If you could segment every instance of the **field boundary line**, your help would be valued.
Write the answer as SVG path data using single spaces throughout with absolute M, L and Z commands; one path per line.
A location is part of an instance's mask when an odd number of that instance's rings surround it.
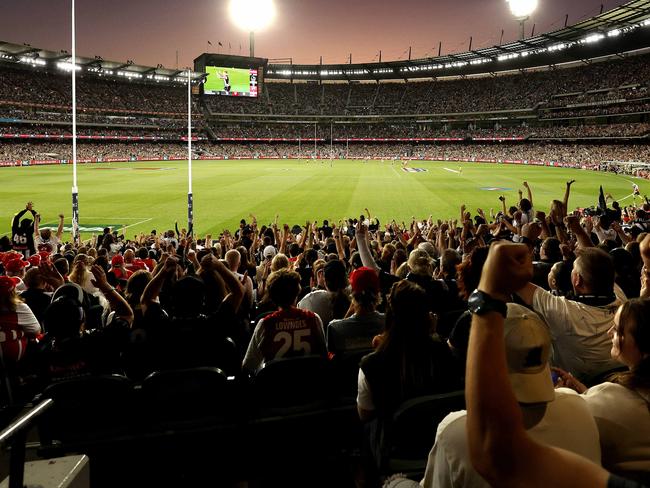
M 443 169 L 450 172 L 458 174 L 460 173 L 460 171 L 452 169 L 445 167 Z

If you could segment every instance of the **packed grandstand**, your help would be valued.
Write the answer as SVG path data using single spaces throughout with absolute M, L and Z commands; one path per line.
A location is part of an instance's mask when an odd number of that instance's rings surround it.
M 129 238 L 114 228 L 75 240 L 63 235 L 64 214 L 57 227 L 40 228 L 39 202 L 26 201 L 12 221 L 11 235 L 0 238 L 0 424 L 31 401 L 55 400 L 40 421 L 38 454 L 47 457 L 90 452 L 95 486 L 199 485 L 209 475 L 215 486 L 242 486 L 242 480 L 269 486 L 487 486 L 481 475 L 501 487 L 503 472 L 490 470 L 490 449 L 511 434 L 508 463 L 526 437 L 517 421 L 520 411 L 549 421 L 529 428 L 531 437 L 578 454 L 624 478 L 650 483 L 650 418 L 648 411 L 650 336 L 650 202 L 635 185 L 625 207 L 601 190 L 596 208 L 573 210 L 570 181 L 556 190 L 549 208 L 535 198 L 536 188 L 525 181 L 517 201 L 489 211 L 468 209 L 461 201 L 457 218 L 381 222 L 369 212 L 345 222 L 258 222 L 254 215 L 243 215 L 239 227 L 214 235 L 197 235 L 192 228 L 158 229 Z M 650 179 L 650 4 L 613 10 L 582 24 L 527 40 L 438 60 L 326 67 L 270 65 L 257 99 L 202 95 L 200 73 L 192 73 L 192 148 L 194 159 L 368 159 L 520 163 L 616 172 Z M 182 160 L 187 157 L 187 88 L 181 71 L 88 59 L 78 74 L 78 162 L 88 164 L 122 161 Z M 61 164 L 72 160 L 70 75 L 59 54 L 0 42 L 0 166 Z M 477 410 L 500 421 L 485 422 L 485 442 L 468 454 Z M 502 317 L 520 341 L 506 339 L 509 364 L 504 363 Z M 426 72 L 427 66 L 439 66 L 440 77 Z M 533 388 L 520 378 L 535 377 Z
M 257 99 L 203 95 L 197 87 L 192 98 L 192 126 L 197 158 L 388 158 L 392 157 L 446 160 L 531 160 L 593 167 L 611 161 L 649 162 L 646 146 L 648 132 L 650 56 L 638 40 L 631 47 L 620 39 L 647 28 L 640 23 L 638 29 L 601 40 L 609 46 L 580 45 L 579 37 L 562 50 L 552 36 L 546 42 L 552 60 L 535 61 L 541 54 L 521 53 L 522 46 L 500 47 L 519 63 L 516 69 L 508 69 L 509 58 L 501 61 L 500 70 L 477 72 L 471 59 L 464 64 L 475 68 L 470 75 L 463 74 L 464 67 L 445 69 L 446 76 L 426 77 L 416 70 L 400 79 L 381 79 L 370 74 L 355 77 L 323 76 L 318 73 L 338 73 L 333 67 L 294 68 L 294 74 L 282 76 L 287 67 L 270 65 Z M 78 128 L 81 162 L 183 158 L 187 127 L 187 99 L 181 71 L 167 70 L 163 77 L 153 67 L 130 72 L 127 64 L 111 69 L 91 59 L 80 73 L 78 88 Z M 0 164 L 7 165 L 70 159 L 71 117 L 70 78 L 60 61 L 44 63 L 53 53 L 6 44 L 0 64 Z M 603 20 L 598 31 L 613 30 L 612 21 Z M 588 36 L 589 31 L 575 30 L 576 36 Z M 362 67 L 351 66 L 351 72 L 363 72 Z M 192 82 L 201 84 L 200 73 Z

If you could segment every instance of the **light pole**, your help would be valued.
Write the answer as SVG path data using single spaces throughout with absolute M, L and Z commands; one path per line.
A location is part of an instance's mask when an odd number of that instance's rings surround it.
M 520 27 L 520 40 L 525 39 L 525 23 L 538 6 L 538 0 L 506 0 L 508 2 L 512 15 L 519 21 Z
M 188 67 L 187 74 L 187 106 L 188 110 L 187 119 L 188 161 L 188 193 L 187 197 L 188 207 L 188 233 L 191 237 L 193 233 L 193 201 L 192 178 L 192 121 L 191 82 L 192 71 Z
M 70 63 L 71 67 L 72 103 L 72 159 L 73 173 L 72 196 L 72 228 L 73 242 L 77 242 L 79 238 L 79 215 L 78 192 L 77 169 L 77 123 L 76 88 L 76 29 L 75 6 L 75 0 L 71 0 L 71 20 L 72 24 L 71 33 L 71 45 L 72 55 Z
M 259 31 L 265 28 L 274 20 L 276 11 L 273 0 L 230 0 L 229 7 L 230 15 L 233 22 L 240 28 L 245 31 L 249 32 L 250 57 L 255 57 L 255 32 Z

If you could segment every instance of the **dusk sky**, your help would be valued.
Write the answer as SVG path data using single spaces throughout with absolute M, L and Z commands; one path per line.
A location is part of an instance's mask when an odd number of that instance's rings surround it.
M 471 35 L 474 49 L 498 44 L 501 30 L 505 29 L 504 42 L 517 38 L 518 25 L 511 15 L 506 0 L 411 0 L 389 1 L 352 0 L 275 0 L 277 11 L 276 22 L 265 31 L 256 34 L 256 55 L 273 59 L 292 58 L 294 63 L 318 63 L 322 54 L 324 63 L 346 62 L 350 52 L 354 62 L 376 61 L 378 51 L 382 49 L 382 60 L 406 59 L 409 45 L 413 47 L 413 58 L 437 54 L 438 41 L 443 42 L 443 54 L 466 50 Z M 136 64 L 176 66 L 176 50 L 179 50 L 179 67 L 189 66 L 195 57 L 206 50 L 206 41 L 212 41 L 211 52 L 229 53 L 236 54 L 248 54 L 248 35 L 232 25 L 228 16 L 228 0 L 77 0 L 77 47 L 79 56 L 101 55 L 105 60 L 134 60 Z M 3 0 L 0 18 L 0 40 L 53 50 L 70 49 L 70 0 Z M 527 36 L 534 23 L 536 33 L 562 28 L 567 13 L 570 24 L 597 13 L 602 2 L 607 10 L 625 2 L 620 0 L 539 0 L 540 5 L 527 24 Z

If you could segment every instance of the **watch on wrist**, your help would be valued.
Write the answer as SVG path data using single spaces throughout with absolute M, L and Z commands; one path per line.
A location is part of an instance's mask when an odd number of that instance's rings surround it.
M 489 312 L 494 311 L 498 312 L 505 318 L 507 315 L 507 306 L 506 302 L 494 298 L 482 291 L 476 289 L 470 296 L 468 300 L 468 306 L 470 313 L 478 315 L 483 315 Z

